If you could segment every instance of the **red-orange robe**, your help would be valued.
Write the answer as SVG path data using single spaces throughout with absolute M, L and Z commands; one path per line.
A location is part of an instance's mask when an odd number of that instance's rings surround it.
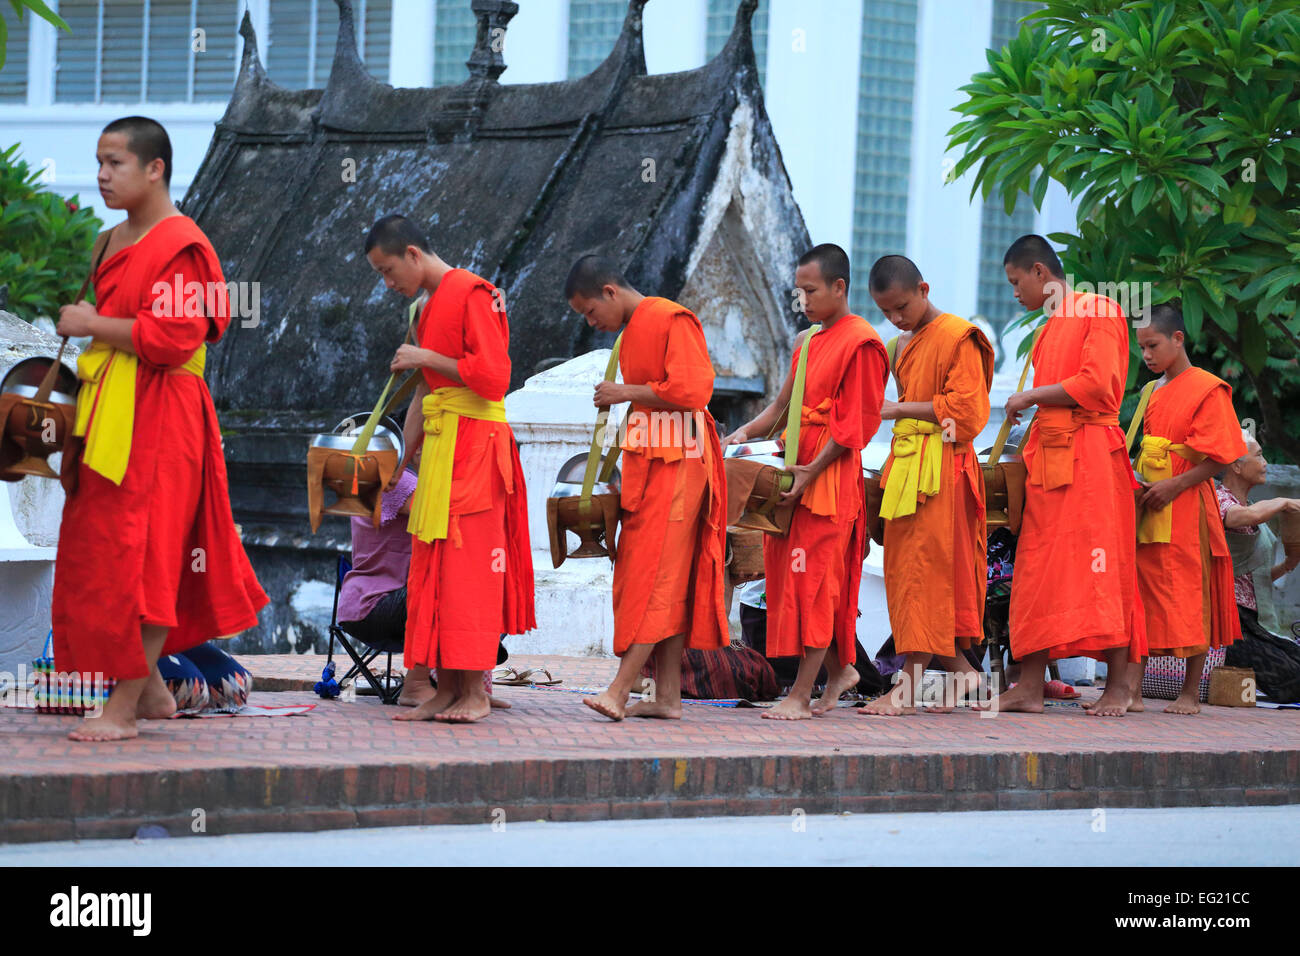
M 138 360 L 132 441 L 128 466 L 120 486 L 80 463 L 77 491 L 65 500 L 56 561 L 52 608 L 55 661 L 59 671 L 98 672 L 118 680 L 148 677 L 140 629 L 142 623 L 170 628 L 162 653 L 173 654 L 257 625 L 257 611 L 269 602 L 248 561 L 233 522 L 217 417 L 203 377 L 177 372 L 205 342 L 218 342 L 231 319 L 225 294 L 206 295 L 207 316 L 196 298 L 187 306 L 186 284 L 198 282 L 205 291 L 225 286 L 220 263 L 206 236 L 188 216 L 165 218 L 138 241 L 102 261 L 93 278 L 98 314 L 135 320 L 131 338 Z M 168 308 L 159 308 L 158 282 L 166 283 Z
M 454 456 L 447 538 L 425 542 L 414 536 L 408 582 L 404 663 L 454 670 L 489 670 L 495 667 L 500 636 L 535 629 L 533 570 L 528 529 L 524 476 L 515 439 L 508 424 L 460 416 Z M 463 385 L 489 401 L 503 401 L 511 376 L 508 320 L 491 283 L 464 269 L 448 271 L 422 311 L 416 334 L 420 346 L 456 360 Z M 421 371 L 430 390 L 461 385 L 425 367 Z
M 1023 449 L 1028 474 L 1023 522 L 1017 545 L 1010 606 L 1010 647 L 1017 660 L 1046 649 L 1054 659 L 1085 655 L 1103 659 L 1108 648 L 1128 647 L 1130 661 L 1137 662 L 1146 650 L 1145 621 L 1136 582 L 1134 478 L 1118 416 L 1129 363 L 1129 329 L 1123 312 L 1112 299 L 1071 290 L 1047 323 L 1033 351 L 1034 387 L 1060 383 L 1078 407 L 1039 405 Z
M 987 532 L 983 473 L 972 442 L 988 422 L 994 357 L 991 345 L 977 326 L 945 312 L 920 329 L 903 348 L 895 362 L 901 402 L 931 402 L 941 427 L 951 429 L 949 441 L 943 433 L 927 436 L 926 441 L 940 441 L 943 456 L 938 494 L 917 503 L 916 513 L 887 520 L 884 527 L 884 577 L 891 627 L 898 653 L 919 652 L 949 656 L 982 640 L 984 599 L 987 586 Z M 881 474 L 886 481 L 894 461 L 892 453 Z
M 723 600 L 726 521 L 726 482 L 716 424 L 706 406 L 712 395 L 714 373 L 700 321 L 690 310 L 665 298 L 647 297 L 637 306 L 624 328 L 619 361 L 625 385 L 649 385 L 659 397 L 691 411 L 683 412 L 630 404 L 622 450 L 621 522 L 613 579 L 614 650 L 620 657 L 634 644 L 651 644 L 685 633 L 686 647 L 707 650 L 729 647 L 730 639 Z
M 797 464 L 810 464 L 830 438 L 847 449 L 806 487 L 795 506 L 789 532 L 784 536 L 764 535 L 767 614 L 767 656 L 772 657 L 802 656 L 805 647 L 828 648 L 834 641 L 841 665 L 854 663 L 858 592 L 866 549 L 865 489 L 860 453 L 880 426 L 880 411 L 889 370 L 885 345 L 866 319 L 847 314 L 802 343 L 793 354 L 790 375 L 794 375 L 801 349 L 809 347 Z
M 1232 565 L 1211 477 L 1183 492 L 1172 503 L 1171 540 L 1167 543 L 1137 543 L 1138 584 L 1145 609 L 1149 654 L 1188 657 L 1204 653 L 1211 647 L 1225 647 L 1242 636 L 1234 593 Z M 1208 371 L 1192 366 L 1152 392 L 1143 422 L 1143 434 L 1166 438 L 1226 465 L 1248 453 L 1231 399 L 1231 386 Z M 1174 476 L 1183 474 L 1195 464 L 1171 450 L 1169 456 Z

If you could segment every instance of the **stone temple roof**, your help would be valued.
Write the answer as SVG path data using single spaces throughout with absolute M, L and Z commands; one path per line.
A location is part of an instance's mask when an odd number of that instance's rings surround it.
M 543 84 L 502 85 L 501 32 L 519 7 L 509 0 L 472 0 L 479 33 L 463 84 L 433 88 L 393 88 L 370 77 L 357 56 L 351 0 L 338 0 L 341 27 L 326 89 L 287 91 L 267 78 L 247 13 L 241 27 L 245 50 L 232 98 L 182 207 L 213 240 L 228 281 L 260 283 L 260 321 L 255 325 L 235 321 L 209 361 L 210 389 L 222 413 L 351 411 L 372 405 L 404 329 L 405 301 L 388 291 L 363 254 L 364 233 L 382 215 L 400 211 L 422 224 L 441 257 L 485 276 L 503 290 L 511 325 L 512 389 L 550 358 L 566 358 L 609 343 L 569 310 L 561 289 L 572 260 L 586 252 L 603 252 L 622 264 L 632 283 L 645 293 L 676 297 L 686 283 L 700 235 L 739 110 L 749 117 L 746 177 L 756 173 L 768 184 L 767 221 L 798 254 L 809 242 L 763 103 L 749 25 L 758 0 L 741 0 L 730 39 L 715 58 L 697 70 L 647 76 L 642 42 L 642 0 L 631 0 L 620 36 L 605 62 L 585 77 Z M 763 336 L 794 329 L 788 289 L 793 266 L 781 250 L 750 270 L 747 280 L 776 317 L 763 321 Z

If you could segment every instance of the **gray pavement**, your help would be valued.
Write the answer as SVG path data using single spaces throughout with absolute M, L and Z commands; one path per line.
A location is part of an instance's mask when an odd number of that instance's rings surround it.
M 1065 866 L 1294 865 L 1300 855 L 1300 806 L 1149 809 L 735 817 L 569 823 L 504 819 L 494 824 L 172 838 L 0 845 L 0 867 L 53 866 L 118 866 L 561 865 L 673 865 L 706 866 L 830 865 Z

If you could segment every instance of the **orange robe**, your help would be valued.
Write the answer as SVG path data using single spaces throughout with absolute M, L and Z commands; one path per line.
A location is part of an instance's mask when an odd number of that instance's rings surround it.
M 1109 298 L 1070 291 L 1045 327 L 1033 351 L 1034 387 L 1060 383 L 1079 406 L 1038 406 L 1022 453 L 1028 471 L 1023 522 L 1017 545 L 1010 606 L 1011 653 L 1018 659 L 1047 649 L 1053 659 L 1084 655 L 1102 659 L 1109 648 L 1128 647 L 1130 661 L 1137 662 L 1146 651 L 1145 623 L 1136 581 L 1134 478 L 1118 416 L 1126 380 L 1129 357 L 1128 325 L 1121 308 Z
M 619 361 L 625 385 L 649 385 L 658 396 L 692 411 L 648 408 L 633 402 L 628 411 L 621 467 L 621 522 L 613 579 L 614 651 L 621 656 L 634 644 L 651 644 L 685 633 L 687 647 L 704 650 L 729 647 L 730 639 L 723 600 L 726 509 L 726 483 L 716 425 L 706 406 L 712 395 L 714 375 L 700 321 L 690 310 L 665 298 L 647 297 L 636 307 L 623 332 Z
M 97 672 L 121 680 L 148 677 L 140 630 L 142 623 L 169 628 L 163 654 L 173 654 L 257 625 L 257 611 L 268 603 L 245 554 L 233 522 L 217 417 L 204 378 L 180 370 L 205 342 L 218 342 L 231 319 L 219 259 L 206 237 L 190 218 L 178 215 L 163 220 L 138 241 L 102 261 L 93 278 L 99 315 L 135 319 L 131 335 L 138 361 L 130 456 L 120 486 L 80 462 L 77 491 L 65 500 L 56 560 L 52 615 L 55 660 L 60 672 Z M 191 292 L 201 283 L 202 299 Z
M 1185 491 L 1172 502 L 1171 540 L 1167 543 L 1137 543 L 1138 582 L 1145 609 L 1149 654 L 1188 658 L 1232 643 L 1242 636 L 1234 593 L 1232 565 L 1211 477 Z M 1143 419 L 1143 435 L 1159 436 L 1226 465 L 1247 453 L 1228 384 L 1207 371 L 1192 366 L 1153 392 Z M 1168 455 L 1174 476 L 1187 472 L 1195 464 L 1172 450 Z
M 972 441 L 987 424 L 994 359 L 991 345 L 977 326 L 946 312 L 932 320 L 912 337 L 895 360 L 901 402 L 931 402 L 941 427 L 950 429 L 950 441 L 943 434 L 929 435 L 923 440 L 940 442 L 943 453 L 938 495 L 918 501 L 916 513 L 887 520 L 884 529 L 884 576 L 891 627 L 898 653 L 919 652 L 949 656 L 982 640 L 983 609 L 987 582 L 985 493 L 983 475 Z M 886 482 L 895 459 L 892 450 L 881 474 Z
M 441 669 L 490 670 L 496 665 L 499 637 L 535 628 L 533 576 L 523 471 L 510 425 L 462 416 L 459 421 L 453 462 L 448 537 L 427 542 L 413 536 L 408 585 L 404 662 Z M 422 311 L 416 336 L 420 346 L 455 359 L 464 385 L 491 402 L 504 399 L 511 375 L 508 321 L 489 282 L 465 270 L 453 269 L 444 277 Z M 425 367 L 422 372 L 430 390 L 461 385 Z
M 805 647 L 828 648 L 834 641 L 841 665 L 854 663 L 858 591 L 866 549 L 865 489 L 860 453 L 880 426 L 880 411 L 889 370 L 884 343 L 866 320 L 850 313 L 799 345 L 792 358 L 792 377 L 802 348 L 809 347 L 797 464 L 811 463 L 830 438 L 847 449 L 807 486 L 795 506 L 789 532 L 784 536 L 764 535 L 764 547 L 767 605 L 767 656 L 772 657 L 802 656 Z

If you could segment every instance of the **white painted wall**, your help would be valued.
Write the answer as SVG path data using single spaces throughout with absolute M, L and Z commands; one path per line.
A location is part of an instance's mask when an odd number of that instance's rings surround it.
M 770 0 L 766 81 L 766 106 L 793 185 L 793 194 L 801 209 L 814 243 L 831 242 L 851 248 L 860 42 L 861 0 Z
M 666 73 L 694 69 L 704 64 L 706 57 L 706 40 L 707 0 L 660 0 L 646 4 L 643 15 L 643 39 L 648 73 Z
M 966 98 L 958 89 L 986 66 L 985 51 L 991 38 L 992 0 L 919 0 L 916 86 L 913 103 L 913 129 L 906 254 L 918 264 L 943 308 L 963 317 L 976 313 L 982 201 L 969 198 L 974 171 L 947 185 L 944 180 L 961 153 L 946 153 L 949 129 L 962 118 L 952 109 Z
M 508 67 L 499 80 L 504 84 L 553 82 L 564 78 L 567 71 L 568 39 L 568 0 L 526 0 L 509 24 L 503 54 Z

